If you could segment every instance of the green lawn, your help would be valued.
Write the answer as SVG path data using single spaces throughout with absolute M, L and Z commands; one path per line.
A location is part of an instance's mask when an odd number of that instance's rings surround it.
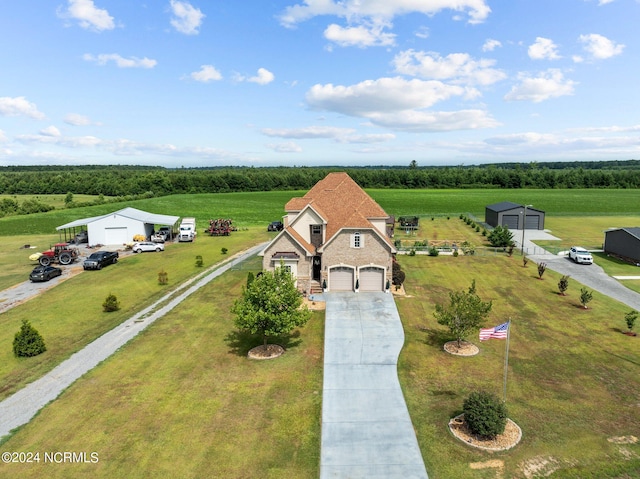
M 84 271 L 18 307 L 9 310 L 0 315 L 0 399 L 5 397 L 50 370 L 70 355 L 160 297 L 185 280 L 202 271 L 195 266 L 197 254 L 203 257 L 204 267 L 210 266 L 237 252 L 270 238 L 265 229 L 252 229 L 236 232 L 227 237 L 211 237 L 200 234 L 196 242 L 167 244 L 165 252 L 123 256 L 117 264 L 109 266 L 99 271 Z M 23 319 L 28 319 L 44 337 L 48 350 L 45 354 L 30 359 L 16 359 L 12 352 L 12 341 Z M 116 295 L 121 304 L 120 311 L 109 313 L 102 312 L 102 302 L 111 293 Z M 165 286 L 158 285 L 158 273 L 164 269 L 168 274 L 169 284 Z M 31 266 L 23 266 L 25 279 Z M 229 250 L 226 256 L 221 253 L 223 246 Z
M 169 315 L 158 320 L 113 356 L 83 377 L 0 447 L 0 451 L 82 451 L 98 453 L 99 462 L 95 464 L 60 464 L 0 465 L 0 476 L 28 478 L 120 477 L 241 478 L 311 478 L 319 475 L 324 313 L 314 312 L 310 321 L 289 338 L 278 341 L 288 349 L 278 360 L 250 361 L 246 356 L 250 348 L 261 343 L 261 338 L 242 335 L 235 331 L 229 309 L 246 281 L 247 267 L 225 274 L 194 294 Z M 256 273 L 261 265 L 255 259 L 250 266 Z
M 638 437 L 640 350 L 637 339 L 623 335 L 626 307 L 596 293 L 587 311 L 578 302 L 580 285 L 571 279 L 567 297 L 557 295 L 558 275 L 548 270 L 540 281 L 534 265 L 524 268 L 520 257 L 497 254 L 489 256 L 399 256 L 407 275 L 406 296 L 396 299 L 407 337 L 397 369 L 430 478 L 536 478 L 524 469 L 539 464 L 538 477 L 632 479 L 640 468 L 640 443 L 618 444 L 613 438 Z M 0 477 L 174 477 L 179 470 L 181 477 L 317 477 L 319 472 L 322 372 L 323 314 L 315 313 L 310 323 L 284 342 L 288 352 L 279 360 L 256 362 L 246 359 L 246 351 L 261 340 L 237 335 L 228 310 L 240 292 L 249 270 L 257 271 L 261 266 L 254 260 L 210 283 L 64 392 L 59 398 L 2 444 L 0 451 L 82 451 L 99 453 L 98 464 L 0 465 Z M 169 245 L 163 254 L 148 253 L 125 259 L 100 271 L 84 272 L 21 306 L 0 315 L 0 399 L 33 380 L 94 339 L 196 272 L 195 255 L 203 255 L 205 267 L 222 260 L 221 247 L 229 248 L 229 254 L 274 236 L 265 232 L 267 223 L 281 217 L 286 200 L 302 191 L 219 195 L 184 195 L 131 202 L 130 206 L 157 213 L 197 216 L 201 231 L 207 218 L 231 217 L 242 230 L 227 237 L 199 236 L 197 242 Z M 483 213 L 484 204 L 506 200 L 526 202 L 542 210 L 547 199 L 547 226 L 565 241 L 593 242 L 603 224 L 633 220 L 639 199 L 637 190 L 546 191 L 535 197 L 535 190 L 402 190 L 369 191 L 391 215 L 421 213 L 421 234 L 425 239 L 463 234 L 480 244 L 484 238 L 456 218 L 460 211 Z M 512 451 L 492 454 L 471 449 L 450 435 L 446 426 L 471 391 L 484 388 L 501 396 L 505 341 L 478 342 L 480 354 L 471 358 L 452 357 L 441 349 L 449 334 L 433 320 L 434 304 L 447 300 L 447 291 L 467 288 L 475 278 L 479 295 L 494 304 L 489 326 L 513 319 L 507 402 L 510 417 L 523 428 L 523 441 Z M 103 213 L 102 206 L 0 221 L 0 230 L 5 237 L 0 252 L 0 283 L 8 284 L 29 269 L 20 245 L 48 240 L 59 223 Z M 22 318 L 29 318 L 44 336 L 49 350 L 39 357 L 16 361 L 11 354 L 11 342 Z M 616 196 L 620 216 L 600 217 L 594 197 L 609 209 L 605 195 Z M 113 291 L 124 305 L 118 313 L 102 313 L 100 303 Z M 168 287 L 157 285 L 157 272 L 163 268 L 169 275 Z M 581 203 L 593 221 L 571 217 Z M 475 468 L 496 460 L 503 469 Z M 450 211 L 452 218 L 440 215 L 431 222 L 430 215 Z M 43 236 L 21 236 L 17 232 L 26 230 Z M 626 271 L 622 265 L 611 265 L 611 271 Z M 104 213 L 126 205 L 108 205 Z
M 534 267 L 524 268 L 519 258 L 497 257 L 403 256 L 399 259 L 407 275 L 405 287 L 408 296 L 397 299 L 407 338 L 399 361 L 399 375 L 429 474 L 432 479 L 496 477 L 496 469 L 476 470 L 470 464 L 496 459 L 504 463 L 504 478 L 523 477 L 525 465 L 547 461 L 546 472 L 556 467 L 559 472 L 545 477 L 598 478 L 634 477 L 640 467 L 640 444 L 615 444 L 608 439 L 621 436 L 638 436 L 637 414 L 640 356 L 637 339 L 623 335 L 625 313 L 630 309 L 596 293 L 587 310 L 581 309 L 578 298 L 580 285 L 572 280 L 566 297 L 557 295 L 558 275 L 548 270 L 540 281 Z M 512 451 L 493 454 L 478 451 L 461 443 L 447 431 L 448 419 L 461 411 L 464 399 L 474 390 L 487 390 L 502 398 L 505 341 L 495 340 L 480 343 L 476 337 L 468 338 L 480 347 L 480 354 L 473 357 L 452 356 L 443 351 L 443 343 L 450 339 L 447 329 L 437 324 L 433 315 L 435 303 L 448 301 L 448 291 L 468 288 L 474 278 L 477 283 L 477 291 L 484 300 L 493 300 L 493 309 L 487 326 L 497 325 L 512 318 L 507 397 L 509 415 L 523 430 L 523 441 Z

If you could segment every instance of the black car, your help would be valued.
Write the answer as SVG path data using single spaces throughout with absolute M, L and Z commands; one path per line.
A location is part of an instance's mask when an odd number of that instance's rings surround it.
M 44 282 L 49 280 L 62 274 L 62 269 L 57 267 L 51 266 L 38 266 L 30 273 L 29 277 L 32 282 Z
M 95 269 L 102 269 L 102 267 L 112 264 L 117 263 L 119 255 L 118 252 L 104 251 L 93 252 L 84 262 L 82 267 L 86 270 Z
M 283 228 L 283 223 L 279 221 L 275 221 L 270 223 L 267 229 L 267 231 L 281 231 Z

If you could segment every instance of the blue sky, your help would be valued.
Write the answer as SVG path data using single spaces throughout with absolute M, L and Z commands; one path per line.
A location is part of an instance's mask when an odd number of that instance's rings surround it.
M 421 166 L 540 161 L 621 160 L 640 159 L 640 33 L 640 0 L 262 0 L 258 1 L 166 0 L 60 0 L 56 1 L 22 0 L 6 7 L 0 19 L 0 165 L 89 164 L 135 164 L 171 167 L 311 165 L 408 165 L 413 159 Z

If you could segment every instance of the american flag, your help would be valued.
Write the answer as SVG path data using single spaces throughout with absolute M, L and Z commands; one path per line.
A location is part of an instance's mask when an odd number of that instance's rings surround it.
M 504 323 L 499 325 L 492 328 L 484 328 L 480 329 L 479 337 L 480 341 L 491 339 L 506 339 L 507 337 L 509 322 Z

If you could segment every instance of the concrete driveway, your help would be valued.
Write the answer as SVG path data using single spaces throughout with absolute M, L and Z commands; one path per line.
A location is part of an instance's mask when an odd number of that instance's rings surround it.
M 577 264 L 564 255 L 555 255 L 534 244 L 531 240 L 542 239 L 558 239 L 543 231 L 531 230 L 525 231 L 524 251 L 528 258 L 535 263 L 545 262 L 548 268 L 564 275 L 568 275 L 574 280 L 592 289 L 608 296 L 636 310 L 640 310 L 640 295 L 606 274 L 602 268 L 595 263 L 590 265 L 582 264 Z M 522 231 L 513 234 L 519 252 L 522 247 Z
M 397 376 L 397 360 L 404 343 L 404 332 L 392 294 L 378 293 L 327 293 L 322 296 L 326 301 L 324 374 L 321 452 L 321 479 L 336 478 L 428 478 L 426 470 Z

